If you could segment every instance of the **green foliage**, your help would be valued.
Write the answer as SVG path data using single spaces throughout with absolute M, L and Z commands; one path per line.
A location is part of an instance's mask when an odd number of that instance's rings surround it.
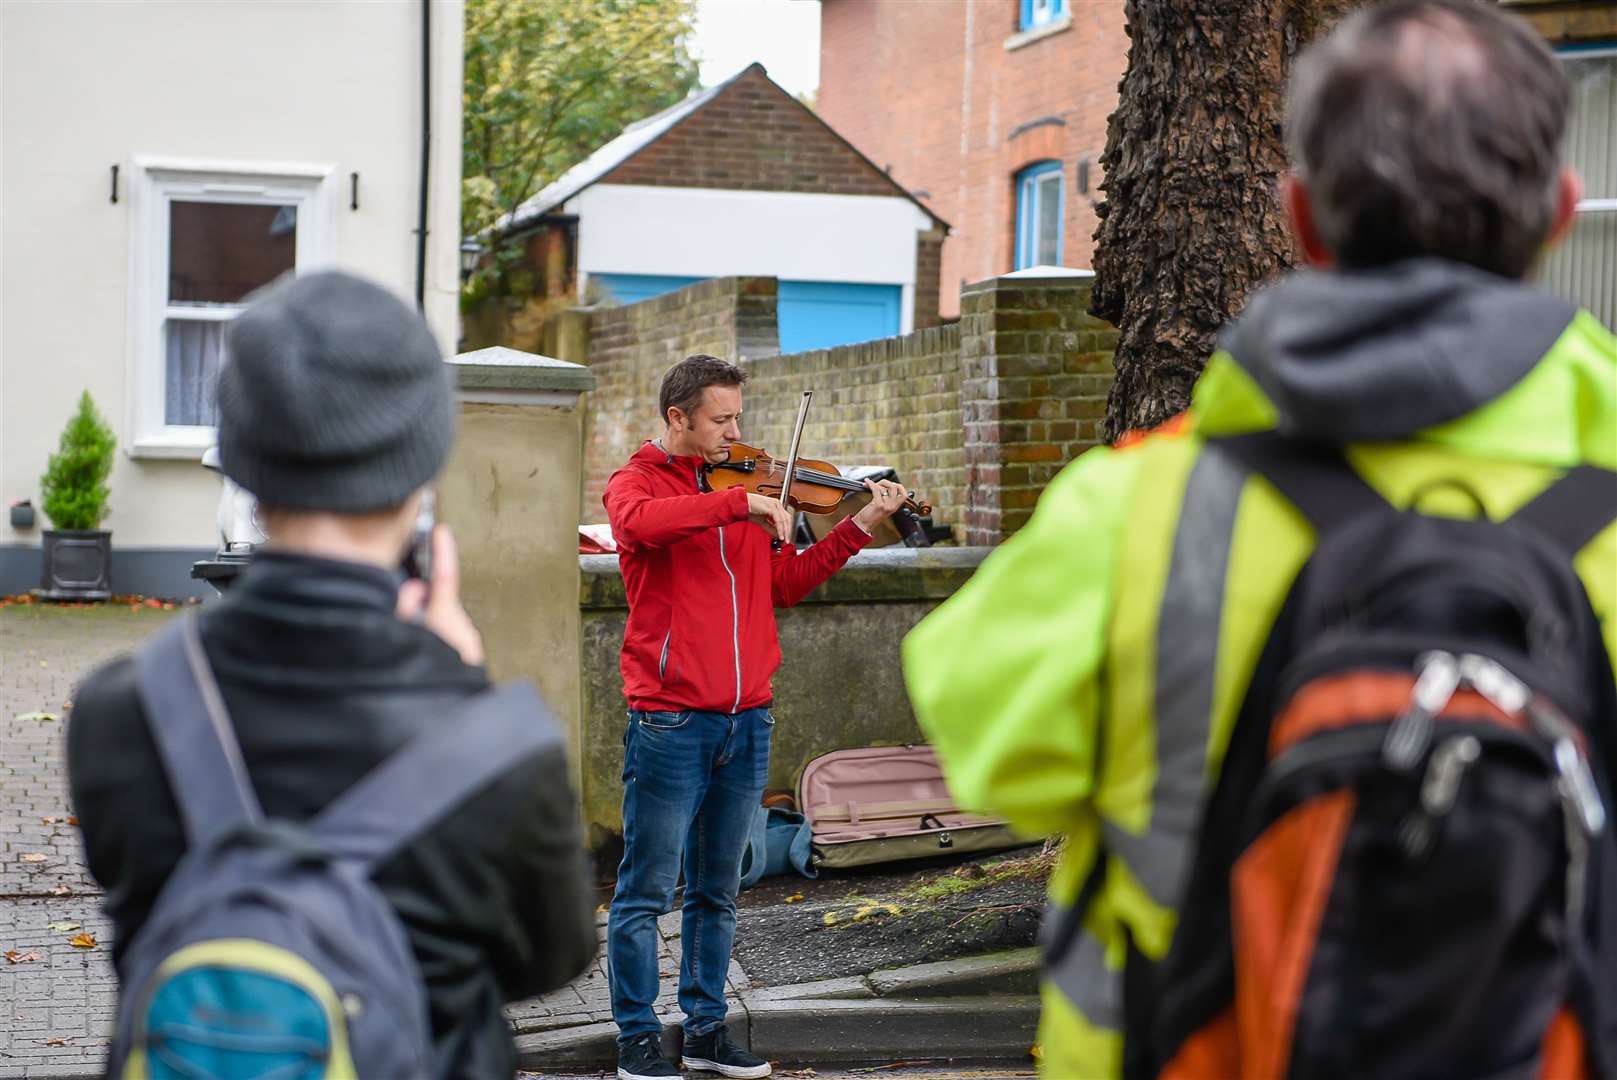
M 682 100 L 697 84 L 697 63 L 686 49 L 694 24 L 694 0 L 468 0 L 466 7 L 464 97 L 462 235 L 476 236 L 632 123 Z M 497 248 L 490 263 L 479 270 L 468 290 L 511 293 L 531 284 L 512 275 L 522 256 L 519 245 L 507 243 Z
M 77 410 L 61 436 L 58 452 L 50 456 L 46 472 L 41 479 L 43 511 L 57 529 L 96 529 L 109 513 L 107 479 L 113 464 L 116 437 L 97 411 L 89 394 L 87 390 L 81 396 Z

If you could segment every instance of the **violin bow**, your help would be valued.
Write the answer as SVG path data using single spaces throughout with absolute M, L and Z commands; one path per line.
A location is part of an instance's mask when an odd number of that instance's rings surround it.
M 798 457 L 801 437 L 805 426 L 807 413 L 813 394 L 813 390 L 804 390 L 802 397 L 790 445 L 785 474 L 782 484 L 779 498 L 784 508 L 790 509 L 789 496 Z M 772 542 L 773 549 L 779 551 L 782 543 L 779 539 Z

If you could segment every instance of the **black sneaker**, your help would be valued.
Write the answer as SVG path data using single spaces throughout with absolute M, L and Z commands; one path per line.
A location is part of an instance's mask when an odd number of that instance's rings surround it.
M 722 1024 L 703 1036 L 685 1036 L 681 1059 L 682 1068 L 715 1072 L 727 1077 L 748 1080 L 771 1076 L 772 1068 L 769 1062 L 741 1048 L 728 1039 L 726 1027 Z
M 653 1033 L 647 1033 L 619 1043 L 617 1076 L 619 1080 L 665 1080 L 680 1076 L 679 1071 L 661 1055 L 660 1035 Z

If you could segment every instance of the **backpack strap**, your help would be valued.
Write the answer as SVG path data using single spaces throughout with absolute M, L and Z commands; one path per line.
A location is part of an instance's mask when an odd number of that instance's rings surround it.
M 1387 501 L 1351 467 L 1337 446 L 1291 439 L 1273 431 L 1209 438 L 1209 447 L 1225 454 L 1266 479 L 1312 523 L 1319 534 L 1327 533 L 1364 514 L 1389 507 Z
M 373 870 L 504 772 L 542 750 L 563 745 L 563 736 L 532 683 L 520 682 L 482 692 L 444 718 L 437 728 L 413 738 L 327 806 L 308 826 L 330 851 Z
M 135 655 L 138 694 L 190 844 L 198 845 L 231 828 L 263 819 L 224 703 L 203 651 L 197 617 L 189 614 L 166 627 Z
M 1525 522 L 1551 537 L 1569 556 L 1575 555 L 1617 517 L 1617 472 L 1589 465 L 1578 465 L 1569 470 L 1507 519 Z

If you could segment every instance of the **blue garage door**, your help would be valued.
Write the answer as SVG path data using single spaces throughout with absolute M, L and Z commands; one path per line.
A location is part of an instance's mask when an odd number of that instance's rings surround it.
M 897 335 L 900 331 L 901 286 L 782 280 L 779 284 L 778 313 L 781 352 L 792 353 Z M 634 303 L 668 293 L 702 279 L 692 277 L 596 273 L 589 280 L 620 304 Z
M 693 277 L 598 273 L 590 275 L 590 284 L 598 287 L 613 300 L 620 304 L 631 304 L 656 297 L 679 289 L 704 279 Z
M 793 281 L 780 281 L 779 286 L 779 332 L 782 353 L 792 353 L 897 335 L 900 331 L 901 286 Z

